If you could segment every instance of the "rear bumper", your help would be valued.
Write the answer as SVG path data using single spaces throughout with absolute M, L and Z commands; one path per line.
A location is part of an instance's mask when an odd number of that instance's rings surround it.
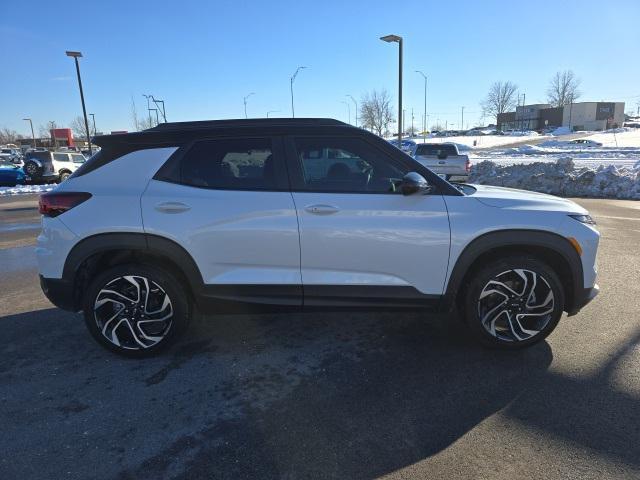
M 598 295 L 599 291 L 599 287 L 596 283 L 592 288 L 582 289 L 582 291 L 577 294 L 573 308 L 567 313 L 570 316 L 577 314 L 580 310 L 594 299 Z
M 76 305 L 73 286 L 68 282 L 62 279 L 56 279 L 46 278 L 40 275 L 40 283 L 42 291 L 49 300 L 52 303 L 59 308 L 70 311 L 78 311 L 78 307 Z

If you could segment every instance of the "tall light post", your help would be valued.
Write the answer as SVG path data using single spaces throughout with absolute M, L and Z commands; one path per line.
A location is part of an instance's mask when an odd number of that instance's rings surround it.
M 271 111 L 267 111 L 266 116 L 266 118 L 269 118 L 269 115 L 272 113 L 276 113 L 281 111 L 279 110 L 269 110 Z
M 290 83 L 291 101 L 291 105 L 292 117 L 295 118 L 294 99 L 293 88 L 293 84 L 298 74 L 301 69 L 305 69 L 308 67 L 303 66 L 299 66 L 296 70 L 294 74 L 290 77 Z
M 350 125 L 350 104 L 348 102 L 344 101 L 340 101 L 340 103 L 342 103 L 346 105 L 348 110 L 348 122 Z
M 427 120 L 426 108 L 427 88 L 427 76 L 422 71 L 418 70 L 414 72 L 421 74 L 424 79 L 424 106 L 423 127 L 423 140 L 426 140 Z
M 402 141 L 402 114 L 403 110 L 402 103 L 402 75 L 403 67 L 402 69 L 403 55 L 403 41 L 402 37 L 397 35 L 391 34 L 379 38 L 386 42 L 391 43 L 396 42 L 399 46 L 399 72 L 398 79 L 399 83 L 398 92 L 398 139 L 400 145 Z
M 36 141 L 33 127 L 33 123 L 31 118 L 25 118 L 22 120 L 27 121 L 30 123 L 33 143 L 33 147 L 35 150 L 36 146 Z
M 151 112 L 149 100 L 152 96 L 143 94 L 147 101 L 147 106 L 149 121 L 149 126 L 151 129 L 152 123 L 152 121 Z
M 160 108 L 160 112 L 162 115 L 164 122 L 167 123 L 165 107 L 164 102 L 164 100 L 159 100 L 155 99 L 153 95 L 149 95 L 149 96 L 156 106 L 158 108 Z M 159 104 L 162 104 L 161 109 Z
M 96 129 L 95 114 L 92 113 L 88 114 L 92 117 L 93 125 L 93 131 L 94 137 L 96 134 Z
M 357 128 L 358 124 L 358 106 L 357 102 L 353 96 L 349 94 L 345 95 L 350 98 L 353 102 L 355 106 L 355 125 Z
M 462 106 L 461 109 L 461 123 L 460 130 L 464 130 L 464 106 Z
M 243 97 L 244 107 L 245 119 L 248 118 L 247 115 L 247 99 L 256 93 L 254 91 Z
M 66 55 L 70 57 L 74 58 L 77 75 L 82 107 L 86 132 L 90 155 L 92 155 L 91 139 L 90 134 L 85 104 L 80 72 L 78 58 L 82 57 L 82 53 L 78 51 L 66 51 Z
M 160 124 L 159 123 L 159 119 L 158 110 L 157 108 L 151 108 L 150 107 L 149 112 L 154 111 L 156 116 L 156 125 Z

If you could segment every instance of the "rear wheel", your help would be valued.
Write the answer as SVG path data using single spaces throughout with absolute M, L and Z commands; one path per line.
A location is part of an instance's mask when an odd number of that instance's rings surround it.
M 37 179 L 40 178 L 43 172 L 43 168 L 35 162 L 31 160 L 27 160 L 24 165 L 23 170 L 27 175 L 33 179 Z
M 103 346 L 122 355 L 138 357 L 148 356 L 169 345 L 185 330 L 189 322 L 190 310 L 187 294 L 179 282 L 168 272 L 154 267 L 136 264 L 115 266 L 96 277 L 85 294 L 83 309 L 86 324 L 93 337 Z
M 62 171 L 64 172 L 60 172 L 59 177 L 59 181 L 60 183 L 66 180 L 71 176 L 71 172 L 67 171 Z
M 534 258 L 512 256 L 486 266 L 476 273 L 467 287 L 465 306 L 465 318 L 472 331 L 483 344 L 494 347 L 509 349 L 526 347 L 542 340 L 551 333 L 556 326 L 564 309 L 564 292 L 557 274 L 546 264 Z

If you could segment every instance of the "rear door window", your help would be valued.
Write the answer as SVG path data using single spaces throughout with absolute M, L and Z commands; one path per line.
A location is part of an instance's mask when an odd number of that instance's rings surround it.
M 69 155 L 65 153 L 54 153 L 53 156 L 54 160 L 60 162 L 69 162 Z
M 286 177 L 282 160 L 273 147 L 273 142 L 271 138 L 236 138 L 198 141 L 191 146 L 181 159 L 179 167 L 179 181 L 183 184 L 204 188 L 234 190 L 281 190 Z

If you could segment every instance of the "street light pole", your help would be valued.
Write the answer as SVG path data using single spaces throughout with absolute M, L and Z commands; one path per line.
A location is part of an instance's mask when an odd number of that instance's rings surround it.
M 82 57 L 82 53 L 77 51 L 66 51 L 66 55 L 74 58 L 77 75 L 82 107 L 86 132 L 90 155 L 92 155 L 91 139 L 90 134 L 85 104 L 80 72 L 78 58 Z
M 295 118 L 294 99 L 293 88 L 293 84 L 300 70 L 303 69 L 308 68 L 304 66 L 299 66 L 296 70 L 294 74 L 290 77 L 290 86 L 291 100 L 291 104 L 292 118 Z
M 255 92 L 251 92 L 251 93 L 243 97 L 244 107 L 245 119 L 248 118 L 247 115 L 247 99 L 251 96 L 255 94 Z
M 426 108 L 427 88 L 427 77 L 422 71 L 418 70 L 414 72 L 418 73 L 423 76 L 424 80 L 424 107 L 423 128 L 423 140 L 426 140 L 427 120 Z
M 96 134 L 96 127 L 95 118 L 95 114 L 92 113 L 88 114 L 92 117 L 93 125 L 93 131 L 94 137 Z
M 349 94 L 345 96 L 349 97 L 354 103 L 355 105 L 355 125 L 357 128 L 358 124 L 358 106 L 357 102 L 353 96 Z
M 402 140 L 402 114 L 403 110 L 402 103 L 402 87 L 403 57 L 403 40 L 401 36 L 395 35 L 387 35 L 379 38 L 382 40 L 389 43 L 395 42 L 398 43 L 399 49 L 399 71 L 398 80 L 399 84 L 398 91 L 398 141 L 400 147 Z
M 269 110 L 271 111 L 267 111 L 266 118 L 269 118 L 270 113 L 273 113 L 280 112 L 280 110 Z
M 156 116 L 156 125 L 159 125 L 159 120 L 158 109 L 156 108 L 151 108 L 149 112 L 154 111 Z
M 350 104 L 348 102 L 344 101 L 339 101 L 342 103 L 346 105 L 348 109 L 348 122 L 350 125 Z
M 22 120 L 27 121 L 30 123 L 33 143 L 33 147 L 35 150 L 36 146 L 36 141 L 33 126 L 32 119 L 30 118 L 25 118 Z
M 462 106 L 461 109 L 461 125 L 460 130 L 464 130 L 464 106 Z
M 161 113 L 165 123 L 167 123 L 164 100 L 159 100 L 155 99 L 153 95 L 149 95 L 149 96 L 156 106 L 158 108 L 160 108 L 160 104 L 162 104 L 162 106 L 160 110 L 160 114 Z M 149 103 L 148 106 L 149 108 Z
M 151 95 L 147 95 L 143 94 L 147 101 L 147 105 L 149 121 L 149 126 L 151 129 L 152 125 L 152 121 L 150 105 L 149 100 L 151 97 Z

